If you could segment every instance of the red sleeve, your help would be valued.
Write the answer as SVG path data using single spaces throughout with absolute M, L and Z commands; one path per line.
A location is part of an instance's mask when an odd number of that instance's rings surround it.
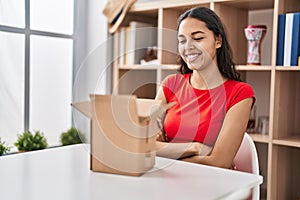
M 162 83 L 162 86 L 165 97 L 168 103 L 170 98 L 171 94 L 171 90 L 170 88 L 171 86 L 170 87 L 171 80 L 170 82 L 170 77 L 168 77 L 164 79 Z
M 233 86 L 231 93 L 230 91 L 229 99 L 227 107 L 227 111 L 233 106 L 239 102 L 245 99 L 249 98 L 253 98 L 252 108 L 254 106 L 256 99 L 254 92 L 251 86 L 248 84 L 241 82 L 234 87 Z
M 179 84 L 179 83 L 182 79 L 181 75 L 175 74 L 167 76 L 163 81 L 162 84 L 163 91 L 167 101 L 168 103 L 169 101 L 173 96 L 177 89 L 176 84 L 176 83 Z

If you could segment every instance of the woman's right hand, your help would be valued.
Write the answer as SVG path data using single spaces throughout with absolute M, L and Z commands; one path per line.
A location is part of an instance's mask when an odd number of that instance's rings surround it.
M 161 131 L 157 134 L 156 139 L 156 141 L 162 142 L 166 142 L 166 140 L 165 133 L 162 131 Z

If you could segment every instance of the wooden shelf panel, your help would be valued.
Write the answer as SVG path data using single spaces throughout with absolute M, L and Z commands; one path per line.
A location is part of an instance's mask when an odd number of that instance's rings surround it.
M 133 65 L 120 65 L 118 68 L 121 70 L 156 70 L 160 69 L 165 70 L 177 70 L 179 66 L 180 65 L 164 64 L 165 65 L 158 64 L 144 65 L 137 64 Z
M 258 133 L 252 133 L 250 134 L 249 134 L 251 138 L 252 138 L 254 142 L 264 143 L 268 143 L 269 141 L 269 135 L 265 135 Z
M 300 66 L 276 66 L 276 70 L 279 71 L 300 71 Z
M 144 65 L 137 64 L 133 65 L 121 65 L 118 67 L 119 69 L 130 70 L 134 69 L 135 70 L 151 70 L 156 69 L 173 70 L 177 70 L 179 66 L 180 65 L 172 64 L 154 64 Z M 272 70 L 272 66 L 265 66 L 247 65 L 237 65 L 236 68 L 237 70 L 242 71 L 270 71 Z M 300 66 L 298 70 L 300 71 Z
M 273 8 L 274 6 L 274 0 L 244 0 L 240 1 L 232 0 L 213 0 L 213 2 L 223 4 L 234 7 L 247 10 L 265 9 Z
M 255 65 L 254 65 L 236 65 L 236 69 L 240 71 L 270 71 L 272 70 L 272 66 Z
M 161 65 L 156 64 L 146 65 L 134 64 L 136 65 L 120 65 L 118 68 L 121 70 L 156 70 L 162 67 L 161 66 Z
M 204 4 L 208 4 L 212 1 L 208 0 L 193 1 L 179 0 L 175 0 L 171 1 L 155 1 L 138 3 L 134 4 L 130 10 L 130 12 L 144 12 L 158 9 L 159 8 L 173 8 L 180 7 L 181 9 L 184 7 L 191 7 Z
M 157 9 L 158 7 L 161 8 L 165 8 L 184 7 L 188 7 L 195 6 L 203 4 L 208 4 L 212 1 L 208 0 L 196 1 L 176 0 L 172 0 L 174 1 L 155 1 L 138 3 L 134 4 L 130 10 L 130 12 L 144 12 Z M 231 6 L 237 7 L 238 8 L 250 10 L 259 9 L 264 9 L 273 8 L 274 6 L 274 0 L 245 0 L 241 1 L 231 0 L 214 0 L 211 2 L 225 4 Z
M 179 65 L 173 65 L 169 64 L 171 65 L 163 65 L 162 64 L 161 69 L 166 70 L 177 70 L 179 67 Z
M 292 137 L 288 137 L 277 139 L 273 139 L 273 144 L 281 145 L 285 146 L 296 147 L 300 148 L 300 136 L 290 136 Z

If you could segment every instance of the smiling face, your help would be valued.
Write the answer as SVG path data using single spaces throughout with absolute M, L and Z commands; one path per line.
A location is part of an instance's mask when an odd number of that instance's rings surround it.
M 199 20 L 194 18 L 188 17 L 181 22 L 178 29 L 178 49 L 181 56 L 191 70 L 200 70 L 213 64 L 217 66 L 216 56 L 217 48 L 221 47 L 221 42 L 220 37 L 216 37 L 212 31 L 208 29 L 205 23 Z

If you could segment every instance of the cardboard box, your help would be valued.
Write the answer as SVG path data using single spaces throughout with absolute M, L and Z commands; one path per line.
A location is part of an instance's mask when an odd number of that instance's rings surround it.
M 94 95 L 90 95 L 90 101 L 73 103 L 72 106 L 91 119 L 91 158 L 90 166 L 92 171 L 137 176 L 141 175 L 153 167 L 155 163 L 155 158 L 156 154 L 155 147 L 156 136 L 159 130 L 155 119 L 159 113 L 160 104 L 154 100 L 146 99 L 138 99 L 134 96 L 124 95 Z

